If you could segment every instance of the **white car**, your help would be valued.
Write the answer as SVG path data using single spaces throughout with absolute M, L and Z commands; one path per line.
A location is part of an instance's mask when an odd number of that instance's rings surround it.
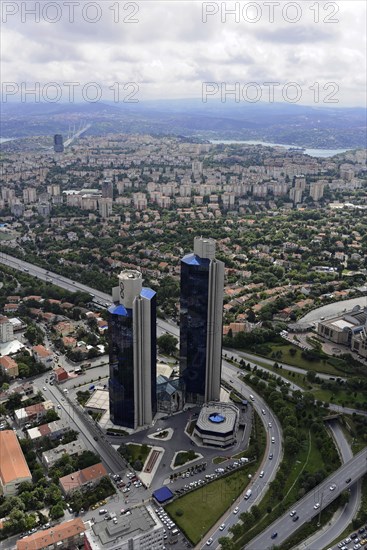
M 206 543 L 207 546 L 210 546 L 213 542 L 213 538 L 209 538 Z
M 43 387 L 43 391 L 46 391 L 48 389 L 45 387 Z
M 336 484 L 332 484 L 329 488 L 330 491 L 334 491 L 336 488 Z
M 272 424 L 270 421 L 268 424 L 269 429 L 270 428 L 272 428 Z
M 239 511 L 239 507 L 237 507 L 233 510 L 233 514 L 237 514 Z
M 296 514 L 296 510 L 292 510 L 294 511 L 291 511 L 290 516 L 291 517 L 292 517 Z
M 222 523 L 219 528 L 220 531 L 223 531 L 224 530 L 226 525 L 224 524 L 226 523 Z
M 320 503 L 316 503 L 314 506 L 315 511 L 316 510 L 320 507 Z

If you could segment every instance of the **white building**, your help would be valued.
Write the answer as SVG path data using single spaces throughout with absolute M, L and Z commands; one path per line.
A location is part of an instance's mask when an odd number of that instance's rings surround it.
M 85 540 L 86 546 L 91 550 L 162 550 L 164 549 L 164 530 L 163 525 L 150 505 L 132 508 L 127 514 L 118 515 L 114 521 L 99 521 L 93 524 L 85 533 Z
M 13 325 L 8 318 L 4 316 L 0 316 L 0 343 L 5 343 L 14 340 Z

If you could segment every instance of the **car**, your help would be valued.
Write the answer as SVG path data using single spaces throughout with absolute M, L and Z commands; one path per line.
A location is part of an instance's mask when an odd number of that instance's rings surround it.
M 270 421 L 268 424 L 269 429 L 270 428 L 272 428 L 272 424 Z
M 351 478 L 349 477 L 346 481 L 347 484 L 351 482 Z
M 263 415 L 266 415 L 266 412 L 263 408 L 262 411 L 261 411 Z
M 294 511 L 291 511 L 290 516 L 291 517 L 295 516 L 296 514 L 296 510 L 292 510 Z
M 98 437 L 96 436 L 94 436 L 94 440 L 97 441 L 98 441 Z
M 239 511 L 239 507 L 237 507 L 233 510 L 233 514 L 237 514 Z
M 271 539 L 275 539 L 278 535 L 278 533 L 277 532 L 273 532 L 271 536 Z
M 299 516 L 297 515 L 293 517 L 292 521 L 295 522 L 299 520 Z
M 353 546 L 353 550 L 359 550 L 361 548 L 361 544 L 359 543 L 358 543 Z
M 61 396 L 61 401 L 65 401 L 66 400 L 62 397 Z
M 264 471 L 262 470 L 259 475 L 259 476 L 261 479 L 264 475 Z
M 45 382 L 48 383 L 48 379 L 46 377 Z
M 226 523 L 222 523 L 219 528 L 220 531 L 223 531 L 224 530 L 226 525 L 224 524 Z
M 53 386 L 54 385 L 53 381 L 50 381 L 50 385 Z
M 47 389 L 44 385 L 43 390 L 44 391 L 48 390 Z
M 209 538 L 206 543 L 207 546 L 210 546 L 213 542 L 213 538 Z
M 61 409 L 61 405 L 58 405 L 57 408 L 60 409 Z
M 329 488 L 330 491 L 334 491 L 336 488 L 336 484 L 332 484 Z
M 316 510 L 320 507 L 320 503 L 316 503 L 314 506 L 315 511 Z
M 273 453 L 270 453 L 269 456 L 269 460 L 272 460 L 273 458 Z

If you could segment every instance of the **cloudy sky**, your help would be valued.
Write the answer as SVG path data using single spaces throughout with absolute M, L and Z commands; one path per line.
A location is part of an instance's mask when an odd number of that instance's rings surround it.
M 333 106 L 364 106 L 366 95 L 366 4 L 365 0 L 317 1 L 300 0 L 296 1 L 211 2 L 170 0 L 149 0 L 126 2 L 114 0 L 80 1 L 2 1 L 1 73 L 7 89 L 15 98 L 37 81 L 50 99 L 61 92 L 63 101 L 73 96 L 80 97 L 82 86 L 92 82 L 97 84 L 84 90 L 90 99 L 101 90 L 106 101 L 117 97 L 117 83 L 122 100 L 130 93 L 140 99 L 201 98 L 204 82 L 214 83 L 211 88 L 204 84 L 204 90 L 217 97 L 237 83 L 236 91 L 241 101 L 255 98 L 259 91 L 264 101 L 272 99 L 269 83 L 274 83 L 274 100 L 296 100 L 304 104 L 323 104 Z M 56 81 L 60 86 L 59 92 L 48 85 Z M 129 82 L 136 83 L 124 89 L 123 85 Z M 73 93 L 67 82 L 74 82 Z M 229 9 L 236 10 L 235 14 L 228 13 Z

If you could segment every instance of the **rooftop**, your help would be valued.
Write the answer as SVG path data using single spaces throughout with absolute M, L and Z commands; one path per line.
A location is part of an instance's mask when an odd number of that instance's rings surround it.
M 39 550 L 50 547 L 57 547 L 59 543 L 68 539 L 84 533 L 85 527 L 80 517 L 72 520 L 62 523 L 44 531 L 40 531 L 33 534 L 18 541 L 16 546 L 17 550 Z
M 0 431 L 0 477 L 3 484 L 6 484 L 17 479 L 23 479 L 27 477 L 31 478 L 31 474 L 16 435 L 13 430 Z

